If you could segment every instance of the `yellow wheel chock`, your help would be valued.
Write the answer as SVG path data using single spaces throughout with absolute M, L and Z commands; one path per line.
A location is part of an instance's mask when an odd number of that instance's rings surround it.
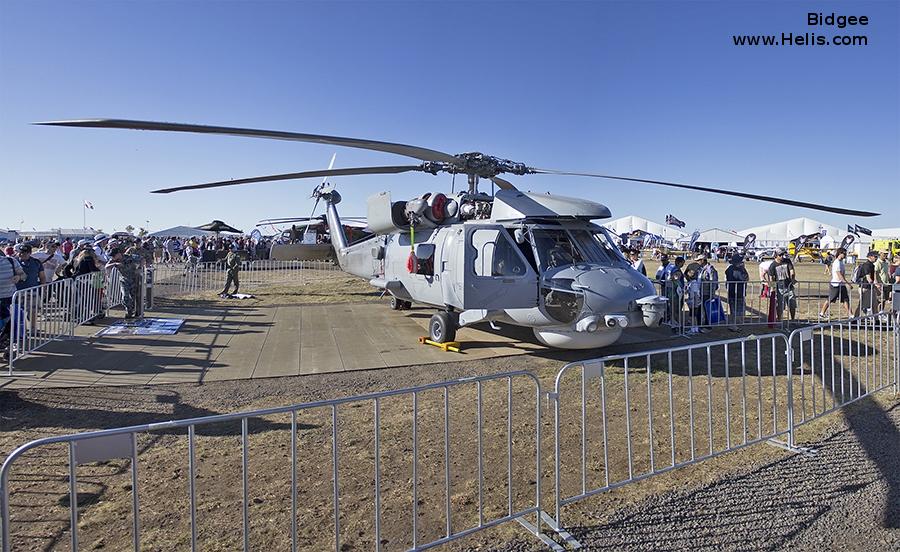
M 445 352 L 452 352 L 461 353 L 461 347 L 460 343 L 455 341 L 451 342 L 440 343 L 433 341 L 427 337 L 419 337 L 418 340 L 420 344 L 425 344 L 433 346 L 441 349 Z

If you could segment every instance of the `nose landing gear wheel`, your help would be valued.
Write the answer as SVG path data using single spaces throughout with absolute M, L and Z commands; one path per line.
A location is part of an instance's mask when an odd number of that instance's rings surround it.
M 439 312 L 432 316 L 429 323 L 429 336 L 430 340 L 439 343 L 443 343 L 455 341 L 457 328 L 454 321 L 447 312 Z

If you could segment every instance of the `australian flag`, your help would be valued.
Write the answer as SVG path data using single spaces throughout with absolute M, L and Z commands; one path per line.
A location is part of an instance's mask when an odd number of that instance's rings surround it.
M 867 228 L 866 228 L 859 225 L 854 225 L 855 229 L 855 233 L 859 234 L 863 234 L 871 236 L 873 231 Z
M 847 228 L 847 232 L 849 233 L 858 235 L 858 231 L 854 225 L 849 225 L 848 223 Z
M 680 228 L 684 228 L 687 224 L 669 213 L 666 217 L 666 224 L 674 226 Z

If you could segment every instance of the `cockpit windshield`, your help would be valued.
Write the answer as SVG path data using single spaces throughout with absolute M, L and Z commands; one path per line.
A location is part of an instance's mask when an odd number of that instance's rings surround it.
M 575 246 L 567 232 L 561 229 L 536 229 L 532 230 L 533 241 L 540 264 L 541 272 L 551 268 L 559 268 L 579 262 L 583 262 L 584 258 L 580 250 Z
M 622 254 L 621 250 L 616 245 L 615 241 L 608 230 L 604 228 L 600 228 L 593 232 L 593 237 L 598 244 L 611 259 L 627 262 Z
M 535 228 L 532 232 L 533 242 L 536 249 L 542 272 L 552 268 L 559 268 L 581 262 L 588 262 L 608 265 L 613 264 L 621 259 L 611 242 L 608 235 L 601 230 L 591 231 L 587 229 Z

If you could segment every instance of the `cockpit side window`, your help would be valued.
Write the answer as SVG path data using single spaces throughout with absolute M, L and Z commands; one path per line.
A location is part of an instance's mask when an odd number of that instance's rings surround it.
M 507 237 L 518 245 L 519 250 L 531 266 L 533 270 L 537 271 L 538 269 L 531 243 L 527 240 L 520 244 L 515 240 L 514 229 L 506 228 Z
M 496 277 L 509 277 L 524 276 L 527 270 L 525 263 L 510 239 L 506 234 L 495 229 L 478 229 L 471 233 L 471 247 L 475 250 L 474 261 L 474 271 L 477 276 Z
M 568 233 L 562 229 L 533 229 L 532 236 L 542 272 L 550 268 L 558 268 L 585 261 L 582 253 L 573 243 Z

